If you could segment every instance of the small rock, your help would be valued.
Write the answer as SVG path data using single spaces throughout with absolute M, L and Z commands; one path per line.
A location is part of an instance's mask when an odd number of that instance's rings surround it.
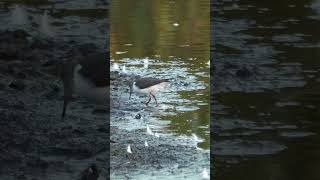
M 135 119 L 141 119 L 141 114 L 139 112 L 135 117 Z

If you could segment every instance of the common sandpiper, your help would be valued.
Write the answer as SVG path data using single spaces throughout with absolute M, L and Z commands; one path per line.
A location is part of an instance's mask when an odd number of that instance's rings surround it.
M 61 75 L 64 87 L 64 101 L 62 114 L 62 118 L 66 117 L 65 116 L 68 103 L 73 99 L 73 94 L 75 94 L 98 106 L 107 108 L 107 104 L 109 101 L 109 89 L 110 85 L 109 78 L 109 52 L 105 53 L 92 53 L 83 57 L 79 60 L 75 60 L 67 61 L 63 66 Z
M 140 78 L 132 80 L 131 80 L 129 85 L 130 87 L 130 93 L 129 100 L 131 97 L 132 92 L 135 92 L 142 95 L 148 96 L 150 98 L 145 102 L 146 106 L 151 100 L 151 98 L 154 98 L 156 104 L 158 107 L 158 103 L 156 97 L 155 97 L 157 92 L 162 89 L 166 88 L 169 84 L 169 82 L 168 80 L 158 79 L 149 77 L 147 78 Z

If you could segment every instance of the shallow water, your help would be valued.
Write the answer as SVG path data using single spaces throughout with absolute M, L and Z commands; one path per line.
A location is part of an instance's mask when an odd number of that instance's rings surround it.
M 118 64 L 110 71 L 116 71 L 118 66 L 120 72 L 128 74 L 167 79 L 171 81 L 170 87 L 160 94 L 158 98 L 160 103 L 159 112 L 155 116 L 160 120 L 169 121 L 162 131 L 168 132 L 172 132 L 178 135 L 183 135 L 192 136 L 193 133 L 205 140 L 201 147 L 208 149 L 209 145 L 209 67 L 207 63 L 209 60 L 209 12 L 208 1 L 192 1 L 187 4 L 182 1 L 168 1 L 160 3 L 156 2 L 144 1 L 138 2 L 116 1 L 111 3 L 110 24 L 111 22 L 110 36 L 110 51 L 112 64 Z M 189 27 L 197 27 L 196 30 Z M 125 66 L 125 72 L 123 72 L 123 66 Z M 196 17 L 191 14 L 198 14 Z M 123 95 L 127 97 L 128 93 Z
M 170 86 L 156 95 L 160 106 L 156 107 L 153 100 L 149 103 L 149 107 L 145 107 L 143 103 L 148 97 L 140 97 L 135 93 L 129 101 L 129 87 L 121 87 L 115 92 L 111 92 L 111 96 L 120 96 L 119 100 L 113 98 L 114 112 L 111 108 L 111 126 L 127 130 L 132 133 L 140 129 L 145 132 L 147 126 L 161 138 L 174 138 L 177 146 L 181 145 L 191 147 L 195 146 L 208 152 L 210 139 L 210 116 L 209 112 L 210 108 L 209 97 L 210 88 L 209 81 L 209 32 L 209 0 L 194 0 L 189 2 L 168 0 L 162 2 L 145 0 L 137 2 L 120 0 L 111 2 L 110 23 L 110 39 L 111 71 L 120 73 L 124 77 L 137 75 L 141 76 L 168 79 L 170 82 Z M 209 169 L 209 160 L 201 158 L 197 160 L 206 162 L 195 162 L 189 167 L 176 170 L 166 176 L 166 178 L 185 178 L 183 171 L 188 170 L 188 176 L 198 179 L 203 168 Z M 133 176 L 141 179 L 162 178 L 161 171 L 167 172 L 169 170 L 165 168 L 156 172 L 143 173 Z M 119 114 L 118 109 L 122 109 L 124 116 L 122 120 L 118 118 Z M 188 150 L 176 147 L 176 151 Z M 140 113 L 142 118 L 133 118 Z M 118 178 L 114 175 L 113 179 Z
M 261 179 L 279 179 L 283 180 L 296 179 L 319 179 L 320 175 L 318 171 L 320 155 L 318 142 L 320 137 L 319 110 L 320 99 L 319 88 L 320 67 L 318 50 L 320 39 L 318 31 L 320 26 L 319 11 L 319 1 L 272 1 L 256 3 L 246 1 L 234 2 L 220 1 L 213 4 L 212 34 L 214 38 L 212 42 L 214 46 L 212 53 L 213 63 L 217 65 L 217 85 L 214 90 L 213 119 L 213 126 L 214 142 L 212 151 L 214 175 L 214 179 L 246 179 L 250 180 Z M 238 73 L 240 68 L 245 66 L 248 70 L 248 74 Z

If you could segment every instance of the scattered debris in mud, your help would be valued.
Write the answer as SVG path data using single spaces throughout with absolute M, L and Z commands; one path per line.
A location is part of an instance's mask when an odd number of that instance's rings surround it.
M 62 61 L 66 58 L 66 54 L 73 58 L 77 58 L 81 57 L 81 53 L 73 54 L 80 51 L 84 55 L 88 52 L 97 50 L 96 45 L 84 45 L 87 47 L 82 49 L 83 45 L 77 45 L 69 46 L 67 42 L 54 41 L 49 39 L 39 39 L 22 30 L 17 30 L 13 31 L 4 31 L 0 32 L 0 77 L 0 82 L 1 86 L 0 93 L 0 109 L 1 123 L 0 139 L 1 137 L 0 160 L 2 165 L 0 168 L 0 179 L 15 179 L 19 178 L 30 179 L 46 179 L 54 177 L 57 179 L 74 179 L 80 176 L 80 172 L 88 167 L 93 163 L 96 163 L 101 173 L 100 177 L 104 180 L 107 174 L 106 163 L 108 159 L 109 134 L 108 129 L 108 123 L 105 114 L 97 115 L 92 115 L 92 108 L 86 106 L 78 100 L 72 103 L 67 117 L 63 120 L 61 120 L 63 90 L 61 81 L 59 79 L 59 71 Z
M 0 179 L 75 179 L 80 178 L 82 172 L 94 163 L 100 173 L 99 179 L 106 179 L 109 170 L 106 166 L 108 155 L 109 138 L 108 123 L 105 114 L 93 114 L 90 106 L 79 98 L 72 102 L 66 118 L 62 120 L 61 116 L 63 100 L 63 87 L 59 77 L 62 63 L 71 59 L 77 59 L 90 53 L 104 50 L 107 39 L 107 18 L 106 14 L 108 7 L 108 2 L 97 0 L 90 1 L 90 5 L 85 1 L 70 2 L 66 1 L 6 1 L 0 2 L 0 16 L 1 20 L 0 35 L 0 120 L 1 127 L 0 136 L 1 143 L 0 154 L 1 165 L 0 170 Z
M 151 103 L 148 107 L 143 102 L 144 98 L 135 97 L 129 102 L 129 83 L 131 79 L 137 76 L 122 73 L 114 70 L 111 74 L 111 123 L 111 139 L 116 143 L 112 143 L 110 152 L 111 162 L 111 179 L 118 179 L 128 178 L 139 179 L 151 179 L 167 177 L 165 179 L 184 178 L 190 178 L 201 179 L 201 173 L 205 169 L 209 169 L 210 163 L 209 150 L 200 148 L 198 144 L 200 140 L 194 133 L 193 136 L 179 136 L 170 131 L 162 130 L 167 122 L 159 119 L 156 115 L 170 113 L 165 110 L 161 109 L 162 105 L 156 106 Z M 179 84 L 179 79 L 174 82 Z M 129 70 L 135 71 L 134 67 Z M 172 101 L 178 101 L 173 98 Z M 131 63 L 135 63 L 132 59 Z

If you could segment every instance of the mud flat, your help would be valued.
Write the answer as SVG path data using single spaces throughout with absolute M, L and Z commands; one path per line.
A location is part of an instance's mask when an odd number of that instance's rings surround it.
M 76 44 L 72 42 L 56 41 L 48 39 L 41 39 L 33 36 L 22 30 L 0 31 L 0 122 L 1 126 L 0 135 L 1 146 L 0 159 L 1 163 L 0 172 L 0 179 L 75 179 L 81 175 L 79 174 L 92 163 L 96 163 L 101 171 L 100 179 L 106 179 L 107 171 L 106 164 L 109 154 L 108 149 L 109 139 L 108 122 L 105 114 L 93 114 L 91 105 L 87 105 L 78 99 L 72 102 L 65 119 L 61 120 L 63 89 L 62 84 L 58 77 L 59 73 L 59 68 L 63 60 L 67 60 L 67 57 L 78 58 L 87 53 L 97 51 L 98 48 L 92 44 Z
M 146 107 L 143 103 L 144 98 L 135 98 L 131 101 L 128 101 L 129 94 L 128 89 L 128 83 L 131 77 L 126 75 L 122 75 L 115 71 L 111 75 L 111 92 L 112 90 L 111 103 L 111 140 L 116 142 L 111 144 L 110 154 L 111 162 L 111 179 L 118 179 L 130 178 L 137 179 L 155 179 L 159 178 L 170 179 L 201 179 L 201 173 L 206 167 L 208 172 L 210 163 L 209 150 L 205 150 L 197 147 L 197 143 L 191 136 L 179 136 L 171 132 L 166 132 L 163 128 L 165 123 L 154 115 L 162 112 L 150 102 L 150 107 Z M 130 145 L 132 153 L 127 153 L 128 145 Z

